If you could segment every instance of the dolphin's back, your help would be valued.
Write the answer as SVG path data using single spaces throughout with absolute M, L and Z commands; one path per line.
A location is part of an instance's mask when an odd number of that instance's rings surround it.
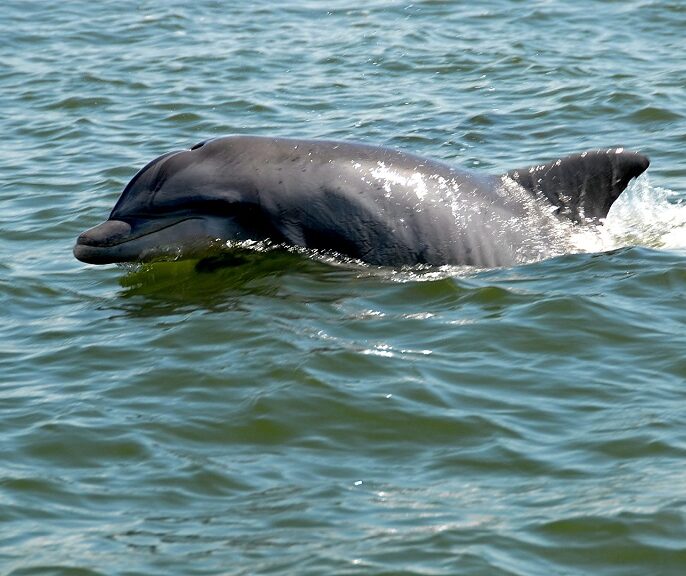
M 206 143 L 199 151 L 205 149 L 206 161 L 215 168 L 204 166 L 217 179 L 217 186 L 240 191 L 241 202 L 258 204 L 262 214 L 286 243 L 336 252 L 374 264 L 385 265 L 439 264 L 450 263 L 497 265 L 512 263 L 513 255 L 508 245 L 490 246 L 495 237 L 484 235 L 479 226 L 485 212 L 510 212 L 507 207 L 493 190 L 498 184 L 496 177 L 483 177 L 414 155 L 382 147 L 340 142 L 244 137 L 230 137 Z M 470 215 L 457 213 L 466 206 L 473 220 L 471 225 L 465 221 Z M 461 203 L 457 201 L 456 195 L 462 195 Z

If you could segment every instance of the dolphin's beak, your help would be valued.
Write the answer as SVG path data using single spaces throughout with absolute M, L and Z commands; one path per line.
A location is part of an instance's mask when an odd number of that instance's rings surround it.
M 131 225 L 123 221 L 117 220 L 107 220 L 99 225 L 84 232 L 78 237 L 73 250 L 74 256 L 81 261 L 92 264 L 103 264 L 121 261 L 113 253 L 113 248 L 118 245 L 126 241 L 131 237 L 132 229 Z
M 91 264 L 105 264 L 123 262 L 146 261 L 175 258 L 182 254 L 203 253 L 221 238 L 232 238 L 236 235 L 227 226 L 229 219 L 178 215 L 168 217 L 151 219 L 135 218 L 128 222 L 112 218 L 78 236 L 73 250 L 74 256 L 80 261 Z

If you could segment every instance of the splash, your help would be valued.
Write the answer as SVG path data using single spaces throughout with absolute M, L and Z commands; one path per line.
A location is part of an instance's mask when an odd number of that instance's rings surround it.
M 547 203 L 524 192 L 522 188 L 504 181 L 499 193 L 506 194 L 512 200 L 526 206 L 526 214 L 498 222 L 500 228 L 513 232 L 527 230 L 527 238 L 516 254 L 518 263 L 527 264 L 556 257 L 564 254 L 604 252 L 627 246 L 641 246 L 673 250 L 686 250 L 686 200 L 678 193 L 668 189 L 651 186 L 648 176 L 644 174 L 632 182 L 615 203 L 607 217 L 598 224 L 580 225 L 557 217 Z M 485 270 L 477 267 L 445 265 L 440 267 L 422 266 L 406 267 L 390 272 L 386 275 L 388 279 L 401 282 L 438 280 L 447 277 L 468 277 Z
M 621 195 L 612 207 L 606 219 L 599 226 L 581 228 L 572 235 L 572 245 L 578 252 L 601 252 L 628 246 L 642 246 L 675 250 L 686 249 L 686 203 L 678 193 L 668 189 L 651 186 L 648 175 L 643 175 L 630 184 L 626 191 Z

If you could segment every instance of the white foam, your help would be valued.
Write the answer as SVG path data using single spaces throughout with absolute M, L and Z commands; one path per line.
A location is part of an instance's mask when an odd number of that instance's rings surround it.
M 641 246 L 670 249 L 686 249 L 686 204 L 678 193 L 664 188 L 650 186 L 648 175 L 643 175 L 629 185 L 626 191 L 618 198 L 604 222 L 597 227 L 582 227 L 573 234 L 573 246 L 581 252 L 598 252 L 611 250 L 626 246 Z

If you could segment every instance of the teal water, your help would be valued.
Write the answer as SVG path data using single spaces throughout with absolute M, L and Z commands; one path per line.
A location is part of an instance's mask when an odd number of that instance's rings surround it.
M 0 575 L 238 575 L 242 574 L 585 575 L 686 575 L 686 162 L 686 8 L 682 1 L 456 2 L 298 2 L 29 2 L 9 0 L 0 13 L 0 175 L 0 518 Z M 102 221 L 135 171 L 158 154 L 230 132 L 348 139 L 381 144 L 492 173 L 590 148 L 621 145 L 650 155 L 652 168 L 623 195 L 602 229 L 575 237 L 576 252 L 506 269 L 377 269 L 282 252 L 236 254 L 236 265 L 216 269 L 191 262 L 162 263 L 137 269 L 85 266 L 70 255 L 77 233 Z

